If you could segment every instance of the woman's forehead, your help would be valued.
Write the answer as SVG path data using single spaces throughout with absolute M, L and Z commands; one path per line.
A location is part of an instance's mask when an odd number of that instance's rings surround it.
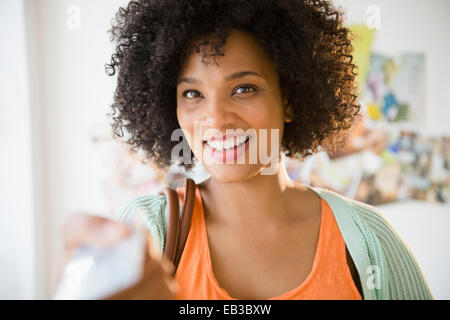
M 194 52 L 187 56 L 180 73 L 180 78 L 197 74 L 198 76 L 211 75 L 212 70 L 214 75 L 224 78 L 234 72 L 246 70 L 249 70 L 265 76 L 270 76 L 274 69 L 269 58 L 264 53 L 264 49 L 254 37 L 249 33 L 238 30 L 232 30 L 224 45 L 219 49 L 224 55 L 212 57 L 208 57 L 208 63 L 204 63 L 204 59 L 202 53 Z

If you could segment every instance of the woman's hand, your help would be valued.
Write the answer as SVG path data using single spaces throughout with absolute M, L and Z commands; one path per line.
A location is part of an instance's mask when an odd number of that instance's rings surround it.
M 132 230 L 124 224 L 102 217 L 83 213 L 77 213 L 69 217 L 62 228 L 64 241 L 64 249 L 62 255 L 57 277 L 60 279 L 63 269 L 73 252 L 81 245 L 87 245 L 95 247 L 105 247 L 112 246 L 129 235 Z M 171 275 L 173 270 L 173 264 L 166 258 L 161 256 L 155 251 L 150 234 L 146 231 L 147 237 L 145 255 L 145 260 L 141 279 L 134 285 L 124 290 L 104 298 L 108 299 L 173 299 L 177 290 L 177 284 Z

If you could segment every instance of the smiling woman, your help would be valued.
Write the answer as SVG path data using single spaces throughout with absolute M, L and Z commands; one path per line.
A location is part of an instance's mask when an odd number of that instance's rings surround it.
M 352 50 L 350 30 L 342 24 L 343 13 L 337 10 L 330 1 L 197 1 L 131 1 L 127 7 L 119 10 L 111 32 L 112 38 L 118 45 L 106 70 L 112 75 L 118 73 L 118 84 L 113 105 L 114 117 L 113 129 L 116 136 L 122 137 L 125 130 L 129 135 L 128 143 L 134 148 L 142 148 L 150 159 L 164 168 L 171 164 L 171 152 L 177 141 L 171 141 L 172 132 L 180 127 L 175 109 L 198 111 L 194 106 L 204 99 L 208 102 L 221 102 L 225 92 L 232 99 L 234 106 L 264 101 L 266 106 L 275 103 L 273 110 L 280 110 L 288 105 L 292 121 L 286 122 L 281 146 L 286 155 L 302 158 L 317 151 L 324 140 L 337 147 L 344 141 L 339 133 L 350 127 L 361 107 L 356 101 L 356 73 L 351 54 Z M 202 92 L 199 87 L 192 88 L 188 86 L 203 84 L 212 79 L 186 72 L 187 64 L 193 64 L 193 52 L 197 53 L 205 69 L 209 60 L 224 56 L 222 49 L 229 36 L 238 29 L 243 32 L 238 35 L 241 49 L 230 52 L 234 66 L 219 69 L 220 74 L 211 73 L 217 83 L 223 80 L 220 98 L 216 90 L 213 97 L 210 92 Z M 191 153 L 192 162 L 183 164 L 188 170 L 195 162 L 195 155 Z M 254 56 L 244 53 L 251 47 Z M 179 91 L 182 84 L 184 97 Z M 223 88 L 224 83 L 231 87 Z
M 234 28 L 230 33 L 224 48 L 225 55 L 215 58 L 219 65 L 203 63 L 201 54 L 193 54 L 186 59 L 180 71 L 180 78 L 177 90 L 177 114 L 178 122 L 186 135 L 189 145 L 194 146 L 193 152 L 197 159 L 204 159 L 203 163 L 207 170 L 222 181 L 231 181 L 245 178 L 259 174 L 262 167 L 260 161 L 251 163 L 248 153 L 250 143 L 246 143 L 248 130 L 254 130 L 256 136 L 250 135 L 253 142 L 262 135 L 258 132 L 262 129 L 270 133 L 265 146 L 268 150 L 279 151 L 284 129 L 284 123 L 291 121 L 286 107 L 283 108 L 282 98 L 277 70 L 269 58 L 265 56 L 263 48 L 251 34 Z M 223 164 L 227 159 L 237 160 L 241 155 L 247 157 L 237 167 Z M 234 139 L 236 134 L 223 138 L 224 133 L 241 129 L 241 139 Z M 219 135 L 213 142 L 204 136 L 203 131 L 209 136 L 208 132 L 215 132 Z M 195 128 L 196 122 L 201 123 L 201 133 L 196 135 Z M 271 138 L 271 134 L 277 134 L 276 140 Z M 219 161 L 208 161 L 209 156 Z M 234 141 L 241 146 L 230 149 L 235 145 Z M 228 152 L 224 150 L 224 145 L 230 148 Z M 280 160 L 282 155 L 278 154 L 276 160 Z M 198 144 L 191 140 L 197 138 Z M 206 139 L 208 143 L 201 143 Z M 257 141 L 262 145 L 262 140 Z
M 196 186 L 193 214 L 185 249 L 175 276 L 179 288 L 177 299 L 355 299 L 390 296 L 389 283 L 381 289 L 385 296 L 361 285 L 370 257 L 385 257 L 373 231 L 360 235 L 361 230 L 371 230 L 368 223 L 382 220 L 376 212 L 368 209 L 367 226 L 356 225 L 355 205 L 339 205 L 339 200 L 325 201 L 327 194 L 290 180 L 280 153 L 301 159 L 319 150 L 322 143 L 338 147 L 345 131 L 356 119 L 360 106 L 356 101 L 356 76 L 352 62 L 351 35 L 342 20 L 343 14 L 328 1 L 312 0 L 258 0 L 186 1 L 182 0 L 146 1 L 131 1 L 126 8 L 120 8 L 111 32 L 118 46 L 108 66 L 111 75 L 118 73 L 118 82 L 113 105 L 113 132 L 121 138 L 125 129 L 129 135 L 128 143 L 134 148 L 142 148 L 150 159 L 164 169 L 173 162 L 172 151 L 176 144 L 171 138 L 174 130 L 182 130 L 189 147 L 189 158 L 199 160 L 212 176 Z M 158 241 L 164 245 L 164 207 L 158 207 L 159 200 L 151 195 L 130 200 L 116 215 L 123 218 L 139 207 L 148 211 L 148 220 Z M 385 271 L 386 260 L 380 260 L 381 275 L 385 285 L 391 277 Z M 274 163 L 279 164 L 269 175 L 263 171 Z M 421 274 L 410 276 L 422 285 Z M 180 164 L 189 170 L 193 162 Z M 178 188 L 179 197 L 183 201 L 183 190 Z M 228 164 L 228 158 L 240 161 Z M 396 237 L 393 242 L 403 245 Z M 347 222 L 352 214 L 352 223 Z

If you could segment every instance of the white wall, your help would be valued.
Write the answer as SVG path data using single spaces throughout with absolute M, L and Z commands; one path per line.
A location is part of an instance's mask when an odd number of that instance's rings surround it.
M 40 148 L 41 174 L 39 184 L 43 188 L 40 194 L 41 204 L 40 227 L 42 244 L 38 250 L 39 258 L 37 262 L 42 280 L 37 298 L 50 298 L 55 286 L 52 276 L 55 272 L 56 260 L 61 248 L 60 226 L 68 215 L 76 211 L 83 211 L 102 214 L 106 207 L 101 182 L 103 164 L 97 150 L 90 141 L 90 130 L 94 124 L 107 121 L 105 116 L 112 101 L 115 80 L 104 73 L 104 64 L 108 61 L 113 49 L 106 31 L 115 12 L 123 1 L 53 0 L 26 1 L 27 18 L 31 21 L 28 31 L 31 35 L 30 59 L 35 61 L 32 86 L 35 106 L 40 112 L 34 116 L 39 119 L 38 129 L 42 137 Z
M 450 250 L 448 246 L 450 239 L 448 228 L 450 224 L 450 204 L 432 203 L 416 200 L 410 200 L 395 203 L 380 205 L 378 207 L 386 219 L 390 222 L 397 233 L 402 238 L 413 253 L 421 268 L 433 294 L 436 299 L 450 299 L 450 275 L 448 271 L 450 268 Z
M 367 8 L 372 5 L 378 6 L 381 14 L 380 29 L 376 29 L 373 47 L 373 51 L 393 55 L 404 53 L 424 53 L 426 57 L 425 115 L 423 133 L 429 135 L 441 135 L 450 133 L 450 61 L 449 57 L 450 47 L 449 35 L 450 31 L 450 0 L 435 0 L 431 1 L 415 0 L 332 0 L 335 4 L 346 10 L 346 22 L 366 24 L 368 16 Z
M 0 5 L 0 37 L 2 41 L 2 48 L 0 52 L 0 88 L 1 92 L 0 107 L 0 208 L 0 299 L 30 299 L 34 297 L 35 284 L 34 279 L 35 262 L 33 240 L 34 234 L 34 217 L 32 187 L 31 152 L 31 125 L 29 103 L 25 24 L 23 1 L 15 0 L 1 0 Z

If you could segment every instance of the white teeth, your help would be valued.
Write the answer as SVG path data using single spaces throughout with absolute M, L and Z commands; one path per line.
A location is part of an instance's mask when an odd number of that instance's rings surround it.
M 238 145 L 242 144 L 248 137 L 249 136 L 245 135 L 243 136 L 242 136 L 230 138 L 224 141 L 220 140 L 208 140 L 207 143 L 210 147 L 219 150 L 224 150 L 231 149 Z

